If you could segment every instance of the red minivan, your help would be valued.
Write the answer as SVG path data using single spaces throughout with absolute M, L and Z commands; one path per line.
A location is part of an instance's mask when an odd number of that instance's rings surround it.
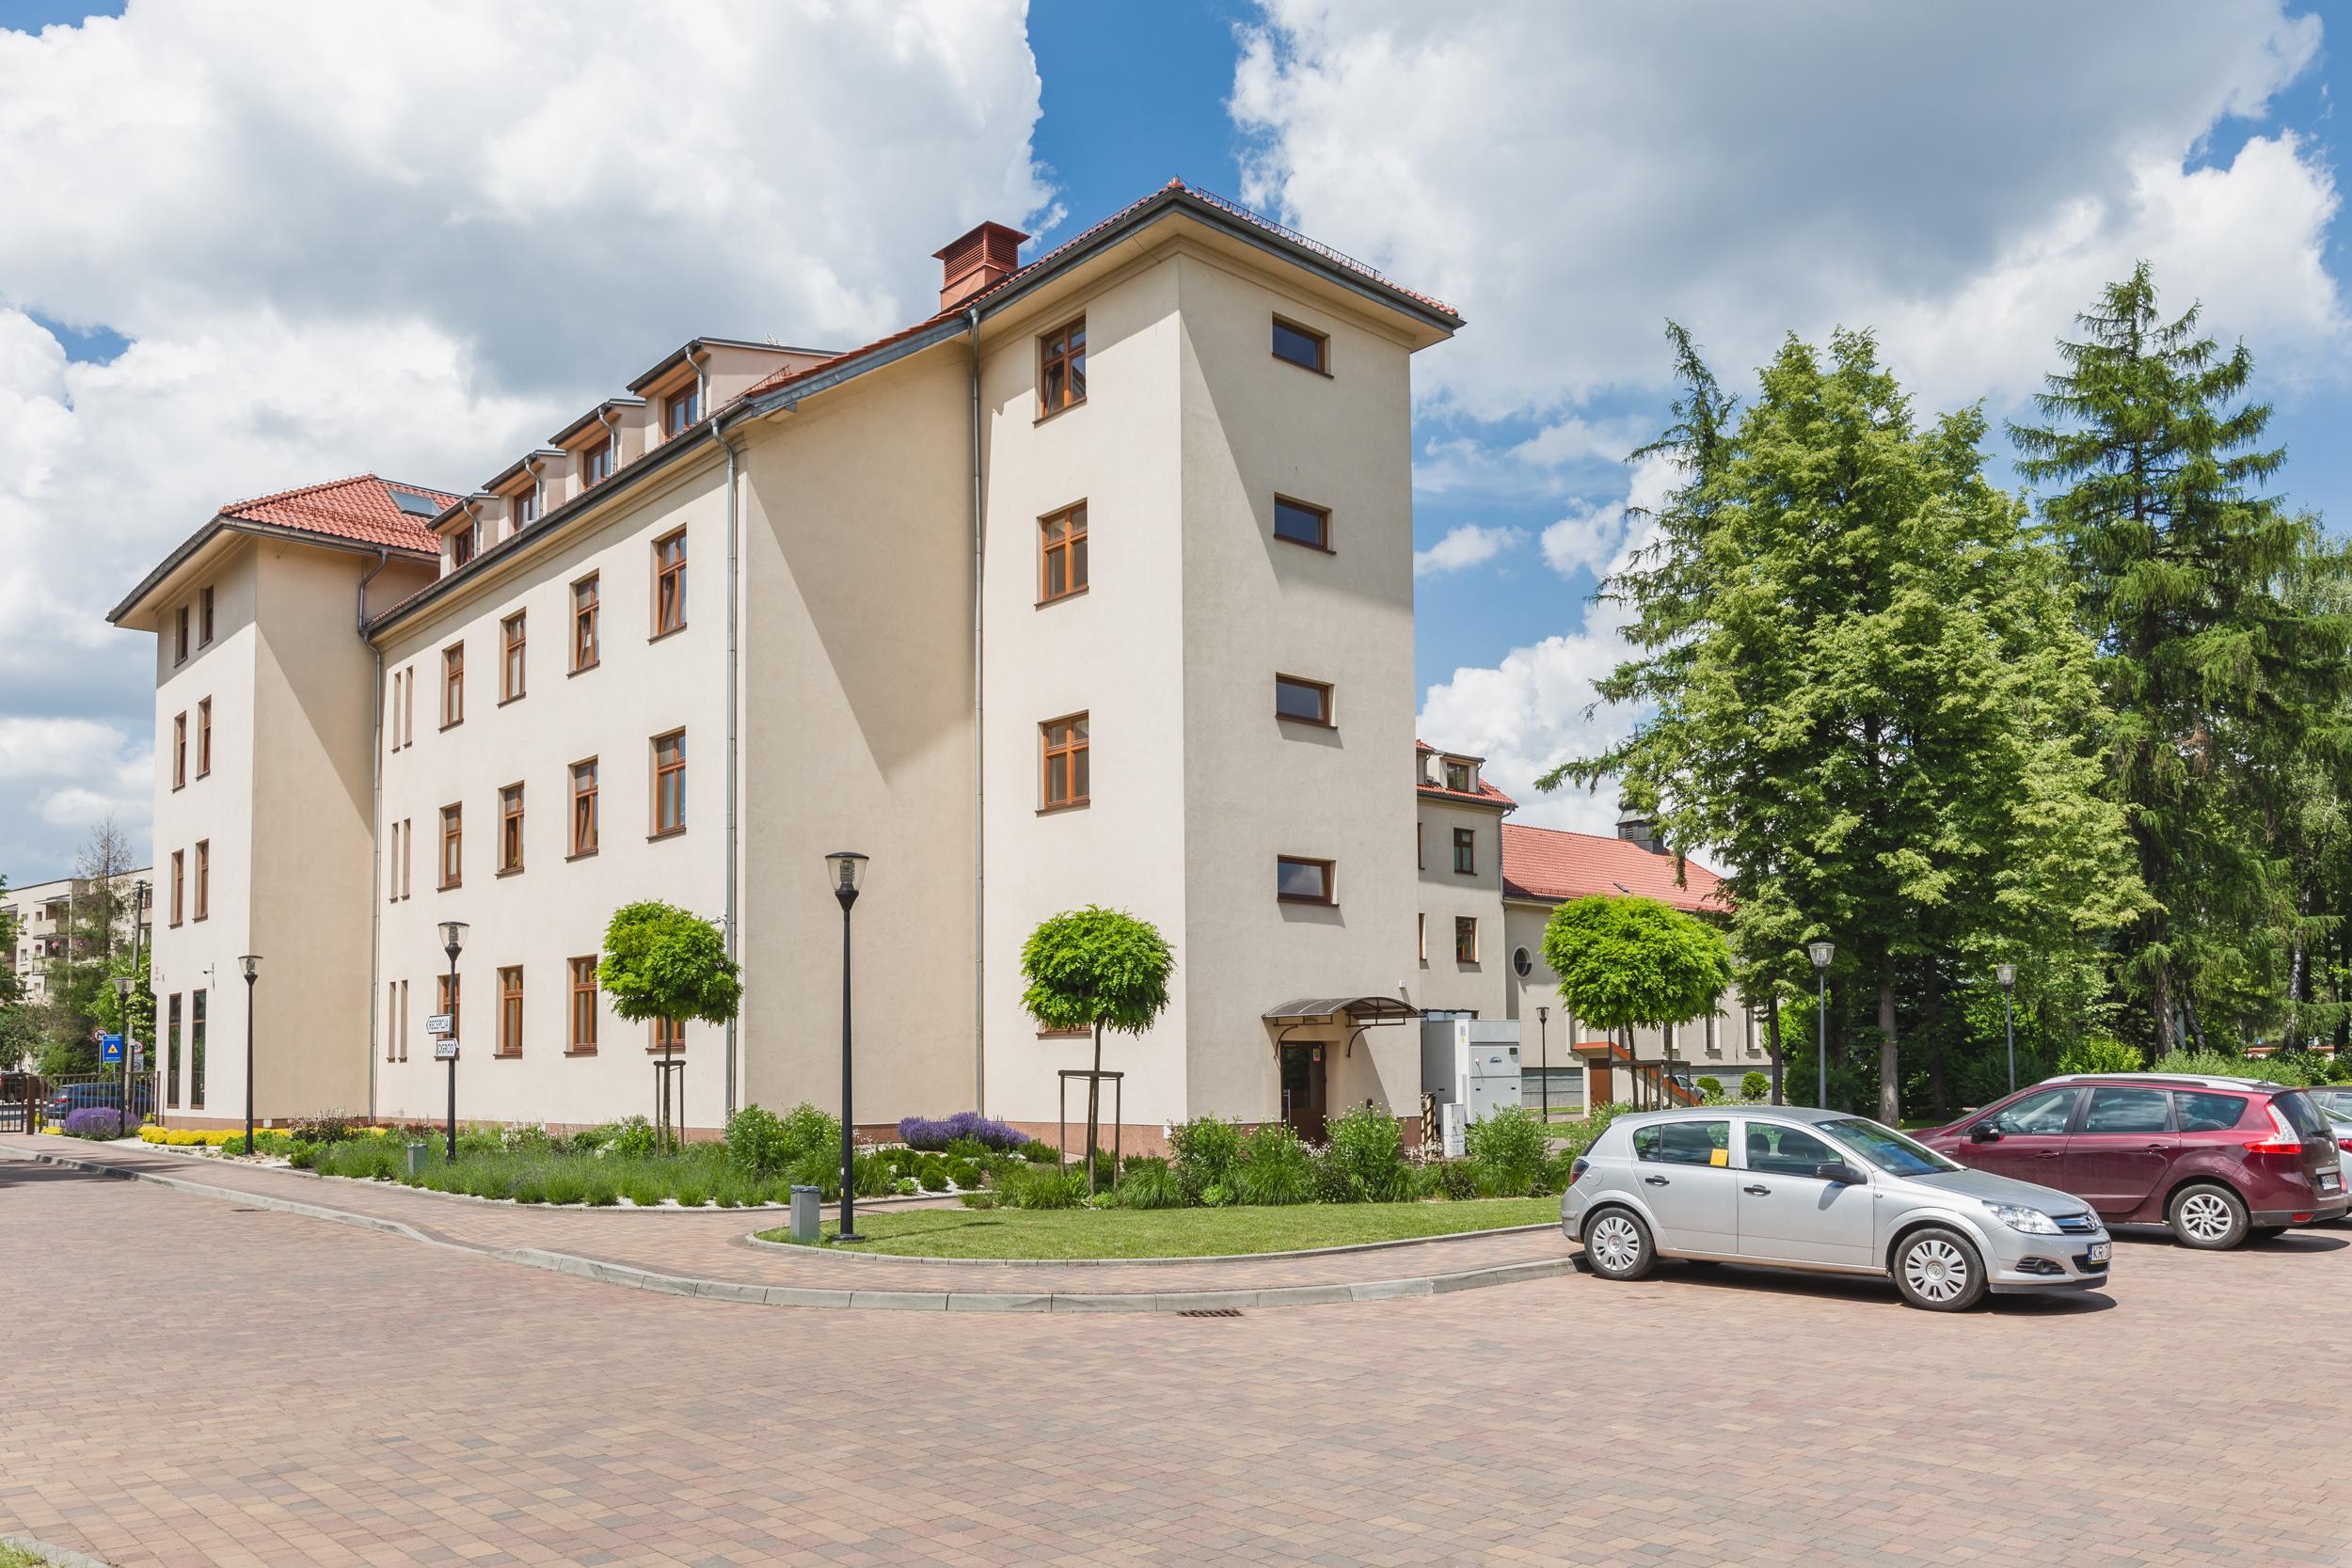
M 2222 1250 L 2297 1226 L 2344 1216 L 2349 1204 L 2338 1148 L 2325 1116 L 2304 1090 L 2248 1079 L 2137 1073 L 2068 1075 L 2046 1080 L 1941 1128 L 1913 1132 L 1913 1137 L 1961 1164 L 2068 1192 L 2083 1198 L 2109 1224 L 2162 1224 L 2185 1245 Z

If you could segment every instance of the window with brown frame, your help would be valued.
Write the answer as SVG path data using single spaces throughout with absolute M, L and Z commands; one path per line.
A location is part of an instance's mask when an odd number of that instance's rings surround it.
M 183 664 L 188 657 L 189 641 L 190 611 L 188 606 L 183 605 L 176 610 L 175 623 L 174 665 Z
M 1331 725 L 1331 689 L 1330 684 L 1278 674 L 1276 678 L 1276 714 L 1279 719 L 1326 726 Z
M 649 1050 L 656 1053 L 668 1053 L 682 1052 L 685 1046 L 684 1020 L 675 1019 L 655 1019 L 652 1024 L 652 1038 Z
M 418 682 L 417 673 L 412 663 L 407 670 L 403 694 L 402 734 L 404 747 L 414 745 L 414 724 L 413 720 L 416 690 Z
M 1453 869 L 1456 874 L 1475 875 L 1475 830 L 1458 827 L 1452 830 Z
M 1471 771 L 1469 764 L 1448 761 L 1443 768 L 1444 788 L 1456 793 L 1471 793 Z
M 597 1006 L 596 956 L 591 955 L 569 958 L 570 994 L 568 1053 L 574 1054 L 593 1053 L 596 1050 L 598 1012 Z
M 1423 824 L 1416 823 L 1416 851 L 1417 870 L 1425 870 L 1424 832 Z
M 405 899 L 412 895 L 413 888 L 413 818 L 404 818 L 401 825 L 400 896 Z
M 199 646 L 207 646 L 214 641 L 215 629 L 215 591 L 213 585 L 207 585 L 199 591 Z
M 1040 418 L 1084 402 L 1087 395 L 1086 373 L 1086 322 L 1083 316 L 1040 337 Z
M 458 887 L 462 881 L 462 803 L 453 803 L 440 809 L 440 877 L 438 887 L 445 889 Z
M 187 715 L 184 711 L 174 716 L 173 723 L 173 745 L 172 789 L 177 790 L 185 786 L 187 772 Z
M 526 690 L 526 612 L 518 612 L 501 621 L 502 661 L 501 702 L 511 702 L 522 697 Z
M 209 912 L 209 840 L 202 840 L 196 843 L 193 902 L 193 919 L 199 922 L 207 920 Z
M 500 839 L 500 874 L 506 875 L 523 870 L 524 785 L 518 783 L 501 788 L 500 792 L 501 823 Z
M 1324 860 L 1284 856 L 1278 858 L 1278 900 L 1285 902 L 1329 905 L 1335 902 L 1334 862 Z
M 687 541 L 685 530 L 680 530 L 653 543 L 655 577 L 655 626 L 653 636 L 660 637 L 682 629 L 686 623 L 686 594 Z
M 579 455 L 579 469 L 583 490 L 593 487 L 610 477 L 612 470 L 612 450 L 610 438 L 595 446 L 581 451 Z
M 462 1038 L 459 1033 L 461 996 L 461 975 L 444 974 L 437 977 L 438 1003 L 436 1011 L 448 1016 L 450 1026 L 450 1038 Z
M 1478 921 L 1473 917 L 1456 917 L 1454 921 L 1454 938 L 1455 958 L 1458 963 L 1473 964 L 1478 962 Z
M 1271 352 L 1275 357 L 1310 370 L 1327 374 L 1327 336 L 1276 316 L 1272 320 Z
M 570 853 L 574 858 L 597 853 L 597 760 L 591 758 L 572 765 L 571 773 L 572 796 Z
M 389 824 L 389 841 L 387 847 L 385 859 L 387 893 L 388 901 L 397 902 L 401 895 L 400 864 L 402 854 L 402 826 L 397 820 Z
M 1082 502 L 1041 518 L 1041 561 L 1040 603 L 1044 603 L 1085 591 L 1088 585 L 1088 507 Z
M 669 436 L 680 436 L 700 418 L 698 386 L 691 383 L 664 399 L 664 432 Z
M 1089 716 L 1082 712 L 1041 724 L 1042 809 L 1049 810 L 1086 805 L 1090 798 L 1090 764 Z
M 211 770 L 212 752 L 212 698 L 200 699 L 198 708 L 197 741 L 197 777 L 201 778 L 208 776 Z
M 1320 550 L 1329 551 L 1329 509 L 1277 495 L 1274 504 L 1274 531 L 1277 538 Z
M 683 831 L 686 825 L 685 771 L 687 763 L 683 729 L 655 737 L 652 742 L 653 763 L 653 832 L 656 837 Z
M 595 667 L 600 660 L 599 622 L 599 600 L 600 574 L 593 574 L 572 584 L 572 620 L 573 624 L 572 670 L 576 673 Z
M 476 530 L 469 521 L 466 527 L 450 534 L 450 556 L 453 569 L 463 567 L 473 559 L 476 548 Z
M 1419 961 L 1425 963 L 1427 959 L 1426 913 L 1417 914 L 1417 953 Z
M 515 1057 L 522 1053 L 523 1029 L 523 969 L 519 966 L 506 966 L 498 971 L 500 992 L 500 1024 L 495 1052 L 500 1056 Z
M 446 729 L 462 722 L 464 718 L 464 645 L 462 641 L 443 650 L 444 674 L 441 711 L 441 728 Z
M 169 926 L 176 927 L 183 925 L 185 850 L 173 850 L 170 857 L 171 878 L 169 903 Z
M 389 694 L 386 705 L 386 730 L 388 740 L 388 750 L 396 752 L 402 748 L 402 719 L 405 673 L 395 670 L 389 676 Z

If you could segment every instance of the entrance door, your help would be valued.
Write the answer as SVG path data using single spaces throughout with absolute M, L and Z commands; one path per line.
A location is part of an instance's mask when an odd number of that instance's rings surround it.
M 1320 1143 L 1325 1135 L 1326 1110 L 1324 1048 L 1319 1042 L 1287 1043 L 1282 1047 L 1280 1080 L 1282 1118 L 1302 1140 Z
M 1606 1062 L 1593 1061 L 1586 1065 L 1587 1082 L 1586 1105 L 1588 1109 L 1612 1102 L 1613 1099 L 1611 1068 Z

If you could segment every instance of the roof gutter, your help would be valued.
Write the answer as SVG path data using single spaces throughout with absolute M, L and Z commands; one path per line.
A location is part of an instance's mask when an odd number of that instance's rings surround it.
M 970 347 L 970 414 L 973 679 L 972 699 L 973 833 L 974 1104 L 977 1114 L 986 1115 L 986 924 L 985 878 L 986 858 L 984 694 L 984 570 L 985 549 L 982 451 L 982 398 L 979 333 L 980 312 L 976 304 L 964 314 Z
M 729 963 L 739 963 L 739 774 L 740 663 L 739 620 L 740 576 L 739 543 L 739 451 L 725 433 L 723 420 L 712 419 L 710 436 L 725 451 L 727 553 L 725 721 L 724 943 Z M 724 1125 L 731 1122 L 737 1109 L 739 1067 L 738 1008 L 726 1021 L 724 1053 Z

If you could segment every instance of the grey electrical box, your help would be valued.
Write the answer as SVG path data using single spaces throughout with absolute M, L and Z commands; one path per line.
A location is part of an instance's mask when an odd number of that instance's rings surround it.
M 431 1146 L 425 1143 L 411 1142 L 405 1146 L 405 1167 L 406 1175 L 415 1176 L 422 1172 L 430 1159 Z
M 819 1239 L 821 1189 L 815 1185 L 794 1184 L 790 1190 L 789 1234 L 796 1243 L 814 1243 Z
M 1440 1104 L 1459 1106 L 1463 1124 L 1484 1120 L 1504 1106 L 1520 1104 L 1519 1026 L 1518 1022 L 1455 1019 L 1425 1019 L 1422 1025 L 1422 1090 L 1436 1096 Z

